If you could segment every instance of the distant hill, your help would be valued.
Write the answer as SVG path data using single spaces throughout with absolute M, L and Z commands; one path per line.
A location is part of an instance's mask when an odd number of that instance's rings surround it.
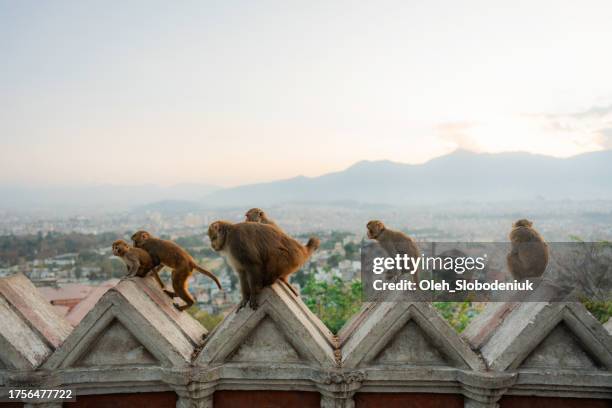
M 218 187 L 204 184 L 179 184 L 174 186 L 164 187 L 153 185 L 119 186 L 113 185 L 99 185 L 79 187 L 16 187 L 0 186 L 0 209 L 13 209 L 34 210 L 38 209 L 66 211 L 77 210 L 125 210 L 155 202 L 162 202 L 167 200 L 201 202 L 210 193 L 218 189 Z
M 289 202 L 334 202 L 346 200 L 368 203 L 406 204 L 463 201 L 489 201 L 546 199 L 552 200 L 575 199 L 612 199 L 612 151 L 593 152 L 562 159 L 525 153 L 480 154 L 461 150 L 448 154 L 419 165 L 404 164 L 388 161 L 362 161 L 342 171 L 311 178 L 302 176 L 280 181 L 242 186 L 213 192 L 205 199 L 209 205 L 265 205 Z
M 386 161 L 361 161 L 344 170 L 315 177 L 301 176 L 289 179 L 222 189 L 211 185 L 187 184 L 165 187 L 152 185 L 124 186 L 101 185 L 97 186 L 64 188 L 42 188 L 0 187 L 0 209 L 39 209 L 65 211 L 90 209 L 109 210 L 159 211 L 165 213 L 195 212 L 207 208 L 234 207 L 265 206 L 293 203 L 305 204 L 318 203 L 353 208 L 364 205 L 427 204 L 471 201 L 476 202 L 548 200 L 585 200 L 612 199 L 612 151 L 591 152 L 563 159 L 520 152 L 514 153 L 482 154 L 459 150 L 450 154 L 433 159 L 423 164 L 415 165 Z

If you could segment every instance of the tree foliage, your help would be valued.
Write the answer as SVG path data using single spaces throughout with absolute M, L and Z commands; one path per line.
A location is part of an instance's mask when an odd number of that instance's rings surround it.
M 122 237 L 117 233 L 88 234 L 76 233 L 64 233 L 50 232 L 46 234 L 12 235 L 0 236 L 0 263 L 10 265 L 14 265 L 24 261 L 31 261 L 37 259 L 43 259 L 67 253 L 77 253 L 95 250 L 101 247 L 110 247 L 113 241 Z
M 224 316 L 221 314 L 209 314 L 208 312 L 200 310 L 195 305 L 187 310 L 189 314 L 197 320 L 203 326 L 210 332 L 212 330 L 222 321 Z
M 433 304 L 440 313 L 458 332 L 462 332 L 466 328 L 470 321 L 482 311 L 487 304 L 474 302 L 465 301 L 463 302 L 433 302 Z
M 348 319 L 351 316 L 359 310 L 362 302 L 362 285 L 360 281 L 345 282 L 338 277 L 333 277 L 331 282 L 321 281 L 317 281 L 312 274 L 306 284 L 302 292 L 303 299 L 310 310 L 316 314 L 333 333 L 337 333 Z

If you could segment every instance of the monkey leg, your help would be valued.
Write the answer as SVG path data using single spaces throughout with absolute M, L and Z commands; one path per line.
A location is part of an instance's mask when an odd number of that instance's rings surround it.
M 246 277 L 246 271 L 240 270 L 238 272 L 242 297 L 241 301 L 239 304 L 237 311 L 241 310 L 242 308 L 246 306 L 250 299 L 251 293 L 248 281 Z
M 252 310 L 257 310 L 258 306 L 258 302 L 257 298 L 263 287 L 263 274 L 260 266 L 252 266 L 247 274 L 247 279 L 249 283 L 249 287 L 251 292 L 250 295 L 249 305 Z
M 187 305 L 180 306 L 173 302 L 174 307 L 178 309 L 176 310 L 182 311 L 192 306 L 195 302 L 192 296 L 188 290 L 188 281 L 189 273 L 184 271 L 177 272 L 175 276 L 179 279 L 173 279 L 173 288 L 176 295 L 184 301 Z
M 295 289 L 288 280 L 288 278 L 289 277 L 284 276 L 280 277 L 280 280 L 284 282 L 291 291 L 296 297 L 299 297 L 299 295 Z
M 164 284 L 159 275 L 157 271 L 154 271 L 153 274 L 153 276 L 156 282 L 159 284 L 160 288 L 164 289 Z
M 139 277 L 146 277 L 148 274 L 153 273 L 158 273 L 163 267 L 163 265 L 159 265 L 157 266 L 153 266 L 153 267 L 149 269 L 141 268 L 139 267 L 136 275 Z
M 176 293 L 176 289 L 174 286 L 174 282 L 177 281 L 178 277 L 177 272 L 174 270 L 172 270 L 171 278 L 172 280 L 174 291 L 174 292 L 168 290 L 163 287 L 163 282 L 162 284 L 162 288 L 164 293 L 165 293 L 172 299 L 178 296 Z M 161 283 L 161 278 L 160 281 Z

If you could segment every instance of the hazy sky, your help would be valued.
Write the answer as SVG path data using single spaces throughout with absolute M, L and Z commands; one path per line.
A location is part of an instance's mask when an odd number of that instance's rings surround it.
M 205 182 L 220 185 L 232 185 L 304 175 L 313 176 L 342 169 L 361 159 L 386 159 L 417 164 L 460 147 L 489 152 L 518 150 L 562 156 L 612 147 L 612 1 L 598 1 L 338 1 L 69 1 L 0 0 L 0 183 L 56 184 L 111 183 L 115 184 Z

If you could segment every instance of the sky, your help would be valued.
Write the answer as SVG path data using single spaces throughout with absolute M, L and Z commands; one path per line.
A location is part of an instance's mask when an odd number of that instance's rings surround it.
M 23 185 L 152 184 L 202 183 L 229 186 L 338 171 L 358 161 L 384 159 L 418 164 L 460 148 L 481 152 L 523 151 L 560 157 L 612 148 L 612 3 L 608 1 L 313 1 L 62 1 L 0 0 L 0 184 Z

